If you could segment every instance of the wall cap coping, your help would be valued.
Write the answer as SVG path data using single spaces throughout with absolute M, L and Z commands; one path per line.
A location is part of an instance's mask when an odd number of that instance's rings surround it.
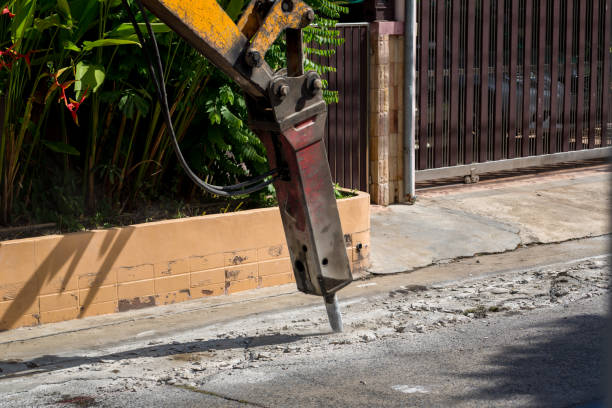
M 115 230 L 119 230 L 129 228 L 145 228 L 160 225 L 173 224 L 208 219 L 225 218 L 234 216 L 238 214 L 243 215 L 267 212 L 279 212 L 279 206 L 272 207 L 258 208 L 229 213 L 209 214 L 200 216 L 188 217 L 177 219 L 171 219 L 123 226 L 113 227 L 105 229 L 93 229 L 84 231 L 80 231 L 63 234 L 52 234 L 40 236 L 10 240 L 0 241 L 0 245 L 6 245 L 23 243 L 56 238 L 70 235 L 89 234 L 102 231 Z M 351 201 L 363 199 L 370 196 L 369 193 L 356 190 L 341 189 L 344 191 L 356 194 L 355 196 L 345 198 L 336 201 Z
M 373 35 L 377 36 L 388 35 L 404 35 L 404 22 L 398 21 L 375 21 L 370 24 L 370 31 Z

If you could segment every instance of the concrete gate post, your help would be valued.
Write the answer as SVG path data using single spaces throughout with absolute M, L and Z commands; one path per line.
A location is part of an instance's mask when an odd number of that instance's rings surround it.
M 369 116 L 370 173 L 371 177 L 370 190 L 371 197 L 373 204 L 388 205 L 390 201 L 389 194 L 389 170 L 388 166 L 389 160 L 389 35 L 380 34 L 379 30 L 371 29 L 370 79 L 370 93 Z M 377 28 L 377 23 L 372 23 L 373 28 Z

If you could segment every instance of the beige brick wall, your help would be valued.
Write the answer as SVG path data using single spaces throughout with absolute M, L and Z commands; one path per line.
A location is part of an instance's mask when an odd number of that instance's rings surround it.
M 372 202 L 376 204 L 387 205 L 391 203 L 404 201 L 403 162 L 403 118 L 402 113 L 404 64 L 403 59 L 403 36 L 383 34 L 372 32 L 370 40 L 370 104 L 369 108 L 370 190 Z
M 390 101 L 389 88 L 390 73 L 389 66 L 389 36 L 372 33 L 370 40 L 371 45 L 370 66 L 370 98 L 369 111 L 370 177 L 370 192 L 373 203 L 387 205 L 389 201 L 389 169 L 388 165 L 389 149 L 389 105 Z
M 272 208 L 136 225 L 129 227 L 11 241 L 0 242 L 0 330 L 123 311 L 158 305 L 163 305 L 210 296 L 228 295 L 236 292 L 294 282 L 292 270 L 278 209 Z M 349 257 L 355 275 L 359 276 L 369 264 L 369 196 L 362 192 L 359 196 L 337 201 Z M 357 252 L 360 243 L 364 248 Z

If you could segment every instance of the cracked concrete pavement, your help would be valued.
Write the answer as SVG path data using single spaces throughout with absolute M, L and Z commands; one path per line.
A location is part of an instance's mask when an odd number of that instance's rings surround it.
M 610 208 L 610 165 L 601 165 L 592 168 L 540 174 L 528 179 L 510 179 L 465 186 L 419 191 L 417 202 L 413 205 L 373 206 L 371 221 L 371 256 L 372 264 L 368 272 L 378 274 L 405 272 L 441 261 L 486 253 L 496 253 L 513 250 L 522 245 L 561 242 L 572 239 L 603 235 L 611 232 L 609 220 Z

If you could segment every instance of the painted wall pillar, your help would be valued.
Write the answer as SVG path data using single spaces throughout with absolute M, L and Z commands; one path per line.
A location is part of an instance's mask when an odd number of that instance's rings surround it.
M 404 198 L 403 171 L 403 126 L 401 113 L 403 93 L 403 26 L 402 22 L 384 21 L 372 22 L 370 28 L 370 91 L 369 118 L 369 147 L 370 189 L 371 199 L 374 204 L 385 205 L 395 202 L 401 202 Z

